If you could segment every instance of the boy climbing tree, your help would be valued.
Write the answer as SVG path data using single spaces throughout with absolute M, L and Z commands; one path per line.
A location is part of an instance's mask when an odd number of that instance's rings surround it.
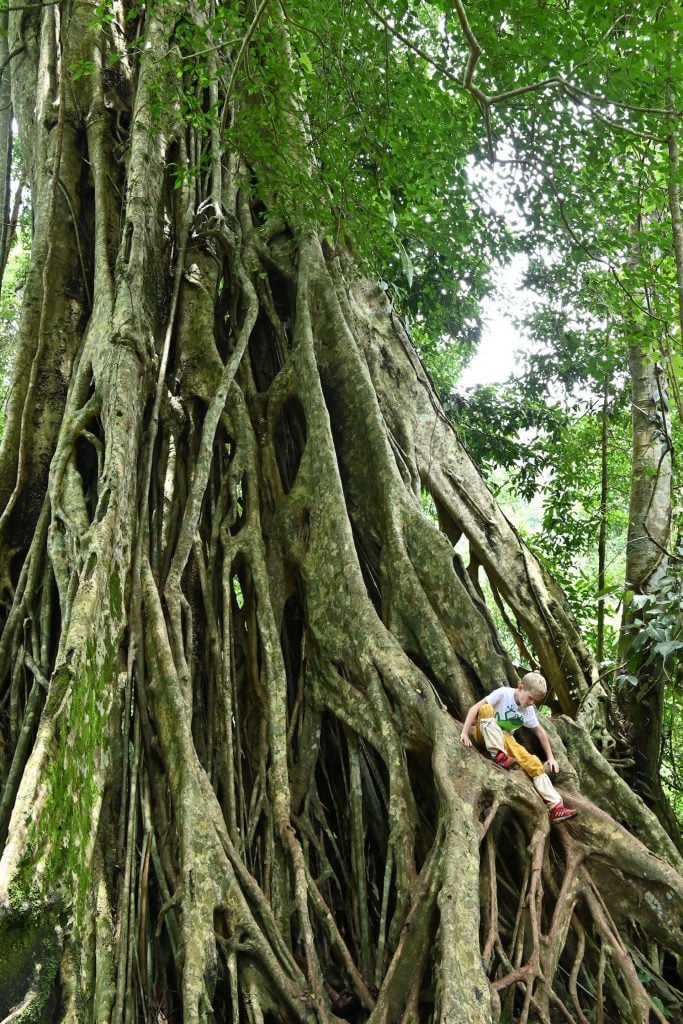
M 497 765 L 509 770 L 518 764 L 531 778 L 536 789 L 548 806 L 551 822 L 560 822 L 575 816 L 578 812 L 565 806 L 561 796 L 546 773 L 546 769 L 557 774 L 558 768 L 549 739 L 536 714 L 535 706 L 546 697 L 547 687 L 544 677 L 537 672 L 525 674 L 516 688 L 504 686 L 496 689 L 471 707 L 467 714 L 461 733 L 461 742 L 468 747 L 472 745 L 471 732 L 476 745 L 487 750 Z M 538 757 L 530 753 L 511 734 L 523 725 L 532 730 L 538 739 L 546 756 L 545 767 Z

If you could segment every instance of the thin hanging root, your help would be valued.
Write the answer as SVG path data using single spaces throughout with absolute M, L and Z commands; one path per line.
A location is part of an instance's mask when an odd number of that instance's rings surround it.
M 480 825 L 480 842 L 487 838 L 491 826 L 501 805 L 500 799 L 497 796 L 493 801 L 484 820 Z
M 498 590 L 491 578 L 487 576 L 488 582 L 496 605 L 504 622 L 513 638 L 523 664 L 529 665 L 533 665 L 536 660 L 534 656 L 528 649 L 522 632 L 517 624 L 512 619 L 509 614 L 505 603 L 502 599 Z
M 582 1011 L 579 1000 L 577 983 L 579 974 L 583 961 L 585 950 L 585 934 L 584 930 L 578 922 L 575 922 L 574 929 L 577 933 L 578 937 L 577 950 L 572 966 L 568 983 L 568 986 L 574 1008 L 579 1018 L 580 1024 L 590 1024 Z
M 250 1024 L 264 1024 L 264 1018 L 259 998 L 259 993 L 254 979 L 250 977 L 247 983 L 244 993 L 247 1010 L 249 1017 Z
M 519 1024 L 527 1024 L 528 1016 L 532 1001 L 534 987 L 536 980 L 541 974 L 540 960 L 541 956 L 540 925 L 540 914 L 542 897 L 541 878 L 545 844 L 548 826 L 544 820 L 544 827 L 536 830 L 532 839 L 528 895 L 527 899 L 532 945 L 527 964 L 518 970 L 523 973 L 517 976 L 525 978 L 525 996 Z M 503 986 L 497 985 L 498 990 Z
M 394 864 L 392 843 L 388 842 L 387 849 L 383 884 L 378 945 L 375 961 L 376 965 L 375 972 L 375 987 L 378 988 L 384 973 L 384 967 L 387 927 L 387 915 L 391 881 Z
M 623 945 L 619 936 L 613 930 L 598 899 L 593 892 L 591 882 L 587 879 L 583 897 L 604 942 L 608 944 L 612 956 L 622 977 L 631 1009 L 634 1015 L 633 1024 L 649 1024 L 651 1008 L 662 1024 L 666 1024 L 666 1020 L 653 1005 L 638 976 L 631 958 Z
M 576 1024 L 575 1018 L 557 994 L 553 991 L 550 992 L 550 1000 L 561 1012 L 568 1024 Z M 543 1019 L 550 1024 L 550 1019 L 544 1014 L 539 1005 L 532 998 L 531 1002 L 538 1013 L 543 1013 Z
M 281 935 L 271 906 L 261 889 L 236 852 L 224 827 L 217 823 L 217 829 L 223 848 L 244 893 L 254 906 L 259 920 L 262 925 L 266 941 L 270 942 L 275 954 L 284 966 L 283 975 L 288 981 L 301 979 L 300 971 Z
M 15 656 L 18 645 L 16 635 L 25 613 L 26 608 L 30 605 L 41 579 L 45 554 L 48 529 L 50 518 L 50 507 L 49 498 L 45 496 L 34 535 L 26 558 L 22 567 L 10 611 L 0 637 L 0 681 L 4 680 L 8 672 L 11 662 Z M 3 704 L 7 694 L 2 699 Z
M 500 942 L 498 927 L 498 903 L 495 844 L 489 833 L 486 838 L 487 870 L 489 889 L 488 909 L 489 919 L 489 928 L 482 952 L 482 959 L 485 969 L 489 970 L 495 945 Z
M 350 773 L 350 793 L 352 844 L 352 860 L 360 930 L 361 967 L 365 975 L 369 977 L 372 973 L 372 966 L 370 954 L 370 927 L 368 917 L 367 873 L 364 848 L 365 836 L 366 832 L 363 817 L 362 786 L 357 735 L 345 729 Z
M 5 781 L 0 802 L 0 849 L 4 844 L 11 813 L 29 752 L 30 744 L 38 717 L 39 707 L 43 694 L 46 690 L 43 682 L 36 677 L 33 682 L 24 713 L 21 729 L 15 743 L 14 753 L 10 767 L 9 773 Z
M 304 946 L 306 954 L 307 978 L 313 990 L 318 1014 L 321 1021 L 325 1022 L 331 1019 L 327 1008 L 322 973 L 316 950 L 308 909 L 307 896 L 307 888 L 305 864 L 302 852 L 291 825 L 288 823 L 280 827 L 280 832 L 285 831 L 287 841 L 294 866 L 294 892 L 299 914 L 299 919 L 304 941 Z
M 416 824 L 416 812 L 403 756 L 402 748 L 392 717 L 390 706 L 379 675 L 373 670 L 369 673 L 368 692 L 383 740 L 389 767 L 390 787 L 389 815 L 390 833 L 393 839 L 393 856 L 396 875 L 396 909 L 389 933 L 390 940 L 394 945 L 397 940 L 396 929 L 400 926 L 411 902 L 411 891 L 416 875 L 414 859 L 414 832 Z
M 606 959 L 606 948 L 604 940 L 600 940 L 600 952 L 597 976 L 596 995 L 596 1024 L 604 1024 L 604 986 Z
M 419 1009 L 420 992 L 423 981 L 424 967 L 423 963 L 422 969 L 415 972 L 415 976 L 412 985 L 401 1020 L 401 1024 L 420 1024 Z
M 149 783 L 147 777 L 143 775 L 141 791 L 143 827 L 151 837 L 151 859 L 154 870 L 154 874 L 162 902 L 157 919 L 154 937 L 159 938 L 161 931 L 164 926 L 168 935 L 170 949 L 174 962 L 178 963 L 178 928 L 175 913 L 173 909 L 174 902 L 169 889 L 165 869 L 159 854 L 153 823 Z
M 524 953 L 528 915 L 526 908 L 526 894 L 529 880 L 530 864 L 527 857 L 525 864 L 524 875 L 520 889 L 514 927 L 510 946 L 511 950 L 510 962 L 514 968 L 520 968 Z M 502 950 L 502 943 L 498 947 Z
M 338 929 L 334 917 L 322 897 L 307 867 L 306 874 L 310 899 L 319 919 L 325 928 L 331 943 L 341 960 L 345 971 L 362 1005 L 369 1010 L 374 1009 L 375 1001 L 371 995 L 366 984 L 354 963 L 347 946 Z
M 369 1024 L 387 1024 L 394 1019 L 399 1008 L 409 997 L 415 976 L 422 975 L 426 958 L 428 954 L 435 925 L 436 905 L 442 883 L 446 846 L 441 832 L 436 838 L 428 858 L 419 875 L 412 894 L 412 903 L 400 934 L 400 938 L 379 992 L 376 1005 L 369 1019 Z
M 183 706 L 183 696 L 172 686 L 175 674 L 157 588 L 148 561 L 143 562 L 143 607 L 146 619 L 145 638 L 150 670 L 166 682 L 164 694 L 158 686 L 155 697 L 160 739 L 167 763 L 193 766 L 193 770 L 168 778 L 174 791 L 173 799 L 181 814 L 181 843 L 190 855 L 183 866 L 182 899 L 185 954 L 185 1012 L 195 1018 L 199 999 L 203 997 L 198 987 L 203 971 L 197 940 L 206 924 L 206 920 L 197 917 L 198 909 L 188 902 L 188 893 L 195 889 L 195 903 L 200 894 L 203 902 L 211 898 L 211 890 L 216 889 L 215 909 L 224 899 L 232 909 L 236 926 L 246 931 L 249 945 L 297 1019 L 302 1017 L 301 993 L 305 988 L 299 969 L 281 937 L 270 906 L 259 886 L 247 871 L 232 847 L 221 812 L 208 779 L 199 766 L 192 751 L 188 717 Z M 192 976 L 188 978 L 187 961 L 191 949 L 195 960 Z M 260 919 L 260 926 L 256 922 L 246 900 L 255 903 Z M 202 890 L 193 879 L 202 876 Z M 212 926 L 211 931 L 212 948 L 216 949 Z M 220 854 L 217 842 L 227 856 Z
M 60 517 L 64 522 L 69 523 L 68 515 L 62 507 L 61 500 L 63 493 L 63 481 L 67 466 L 72 456 L 76 442 L 83 434 L 88 424 L 102 412 L 102 395 L 97 391 L 81 409 L 71 413 L 70 418 L 65 420 L 58 446 L 51 464 L 49 488 L 53 520 Z
M 150 982 L 147 971 L 147 944 L 149 923 L 148 916 L 149 892 L 149 869 L 151 856 L 152 834 L 150 830 L 145 830 L 140 858 L 140 867 L 138 885 L 138 924 L 137 947 L 137 959 L 140 981 L 141 994 L 144 1007 L 149 1001 L 150 992 L 149 988 Z
M 578 874 L 579 857 L 575 855 L 568 858 L 561 886 L 555 901 L 555 909 L 548 933 L 545 939 L 542 966 L 544 977 L 543 988 L 538 997 L 541 1005 L 546 1005 L 562 952 L 572 923 L 575 929 L 580 928 L 579 922 L 573 919 L 575 905 L 580 896 L 581 886 Z
M 98 851 L 96 855 L 94 878 L 96 889 L 96 917 L 95 928 L 96 950 L 94 998 L 94 1020 L 99 1021 L 110 1021 L 116 996 L 115 953 L 114 931 L 109 898 L 103 873 L 101 853 Z
M 240 720 L 233 693 L 234 667 L 234 635 L 231 604 L 232 590 L 229 571 L 224 568 L 221 579 L 223 603 L 223 650 L 220 666 L 218 694 L 222 712 L 222 728 L 225 752 L 223 759 L 225 773 L 224 800 L 227 806 L 226 820 L 230 839 L 234 847 L 239 848 L 237 817 L 237 807 L 243 810 L 245 806 L 244 789 L 241 775 L 240 736 Z M 241 837 L 245 834 L 244 822 L 242 822 Z M 236 736 L 236 744 L 233 746 L 233 730 Z M 238 767 L 235 772 L 235 763 Z
M 128 822 L 125 852 L 125 863 L 122 883 L 119 895 L 117 916 L 121 937 L 118 946 L 118 956 L 115 1005 L 111 1024 L 119 1024 L 126 1019 L 128 1003 L 130 999 L 133 986 L 132 967 L 134 959 L 135 931 L 135 908 L 133 876 L 137 827 L 137 791 L 140 761 L 141 743 L 139 713 L 135 713 L 131 774 L 130 775 L 130 794 L 128 804 Z

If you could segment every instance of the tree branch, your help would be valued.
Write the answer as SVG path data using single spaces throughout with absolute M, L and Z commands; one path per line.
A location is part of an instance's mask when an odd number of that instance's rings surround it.
M 491 95 L 487 94 L 473 83 L 474 70 L 483 50 L 472 29 L 461 0 L 455 0 L 455 8 L 470 51 L 466 68 L 462 80 L 393 25 L 373 5 L 370 0 L 366 0 L 366 5 L 377 20 L 381 22 L 390 33 L 456 86 L 470 93 L 480 106 L 485 123 L 490 159 L 494 159 L 492 133 L 489 116 L 490 107 L 533 92 L 537 92 L 548 88 L 557 87 L 573 98 L 580 97 L 596 104 L 604 104 L 628 111 L 651 114 L 662 117 L 681 116 L 683 111 L 673 111 L 662 108 L 641 106 L 613 100 L 585 90 L 570 83 L 565 76 L 555 75 L 534 83 Z M 647 139 L 656 137 L 628 126 L 612 122 L 596 111 L 591 111 L 594 116 L 611 127 Z M 574 73 L 590 61 L 588 56 L 569 72 Z M 602 38 L 607 38 L 623 15 L 619 17 Z
M 234 87 L 238 70 L 249 43 L 257 27 L 269 0 L 262 0 L 244 37 L 240 48 L 234 62 L 223 105 L 220 123 L 220 138 L 224 135 L 230 101 Z

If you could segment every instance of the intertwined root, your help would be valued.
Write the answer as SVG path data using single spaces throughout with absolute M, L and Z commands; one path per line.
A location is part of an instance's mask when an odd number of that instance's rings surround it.
M 231 224 L 211 221 L 212 259 L 190 247 L 192 271 L 179 290 L 177 347 L 164 372 L 181 382 L 178 396 L 158 402 L 154 451 L 142 520 L 122 515 L 124 467 L 117 455 L 137 432 L 138 411 L 113 402 L 106 360 L 96 390 L 75 387 L 51 476 L 52 544 L 39 526 L 5 637 L 9 690 L 25 729 L 15 732 L 12 814 L 4 860 L 5 908 L 23 914 L 18 880 L 28 857 L 42 864 L 43 892 L 57 891 L 76 916 L 59 971 L 69 1007 L 84 1001 L 94 1018 L 121 1021 L 156 1012 L 198 1021 L 211 1018 L 308 1020 L 579 1021 L 663 1020 L 681 1007 L 676 964 L 681 948 L 681 891 L 676 850 L 575 724 L 567 720 L 553 738 L 579 819 L 554 828 L 527 777 L 499 773 L 478 753 L 461 747 L 455 717 L 478 695 L 472 681 L 514 677 L 476 585 L 453 564 L 451 546 L 421 511 L 408 468 L 420 466 L 420 448 L 393 438 L 366 363 L 392 338 L 392 321 L 370 304 L 360 331 L 358 294 L 340 302 L 341 279 L 312 236 L 302 242 L 296 261 L 260 276 L 244 207 Z M 86 860 L 77 871 L 46 830 L 61 792 L 45 767 L 56 758 L 68 776 L 83 677 L 101 709 L 97 771 L 76 800 Z M 201 326 L 213 323 L 216 288 L 221 306 L 236 309 L 224 356 Z M 31 612 L 37 648 L 63 658 L 68 674 L 28 656 L 16 623 Z M 98 475 L 82 476 L 72 452 L 88 436 L 102 448 Z M 83 608 L 98 622 L 120 622 L 117 638 L 93 645 Z M 51 572 L 62 581 L 52 596 L 60 615 L 38 614 Z M 42 792 L 34 829 L 21 828 L 21 807 Z M 30 760 L 27 741 L 44 687 L 48 693 Z M 40 1004 L 50 985 L 34 977 L 23 994 Z M 638 823 L 645 845 L 608 815 L 611 810 Z M 235 301 L 250 272 L 254 282 L 243 303 Z M 55 883 L 54 863 L 69 865 L 69 875 Z M 405 366 L 400 346 L 384 364 Z M 600 808 L 579 794 L 579 778 Z M 122 564 L 118 530 L 131 561 Z M 72 545 L 77 529 L 88 545 Z
M 482 570 L 523 651 L 533 649 L 552 685 L 555 710 L 592 717 L 595 669 L 559 594 L 499 511 L 445 419 L 405 333 L 380 292 L 314 232 L 269 223 L 249 191 L 258 169 L 171 119 L 165 136 L 151 120 L 158 67 L 148 60 L 137 75 L 126 166 L 114 160 L 99 35 L 92 77 L 61 89 L 55 173 L 35 175 L 36 251 L 45 262 L 29 279 L 15 394 L 2 452 L 0 570 L 7 615 L 0 643 L 1 770 L 0 1009 L 12 1019 L 237 1021 L 508 1022 L 645 1023 L 681 1013 L 681 864 L 670 840 L 571 719 L 547 724 L 578 819 L 553 829 L 528 778 L 504 774 L 459 742 L 457 720 L 490 686 L 518 678 L 483 597 Z M 57 21 L 49 4 L 40 48 L 26 47 L 31 74 L 49 83 L 57 60 Z M 204 144 L 210 172 L 167 189 L 168 153 L 186 170 Z M 61 35 L 79 48 L 94 41 L 87 6 Z M 43 97 L 36 129 L 42 161 L 47 158 L 52 97 Z M 53 235 L 63 193 L 76 216 L 66 240 Z M 168 45 L 169 26 L 149 18 L 146 31 L 154 53 Z M 423 486 L 435 500 L 439 527 L 422 510 Z M 468 567 L 452 549 L 461 534 L 470 546 Z M 32 406 L 43 378 L 55 402 Z M 77 297 L 65 332 L 66 283 Z M 87 189 L 79 176 L 87 149 Z

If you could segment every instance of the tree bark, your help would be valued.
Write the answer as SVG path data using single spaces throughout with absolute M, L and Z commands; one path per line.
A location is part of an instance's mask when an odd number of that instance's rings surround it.
M 13 147 L 12 128 L 12 113 L 10 75 L 6 72 L 10 59 L 7 37 L 8 19 L 8 12 L 2 11 L 0 15 L 0 219 L 0 283 L 3 277 L 7 259 L 10 224 L 12 154 Z
M 603 663 L 604 651 L 605 599 L 604 590 L 605 584 L 607 516 L 608 486 L 609 398 L 609 376 L 605 376 L 603 388 L 603 399 L 601 425 L 601 485 L 598 542 L 598 592 L 596 658 L 599 666 Z
M 675 836 L 678 827 L 660 781 L 663 701 L 666 679 L 654 649 L 656 640 L 635 643 L 643 623 L 643 609 L 638 607 L 637 596 L 655 599 L 667 571 L 672 511 L 672 444 L 669 429 L 669 414 L 665 381 L 661 367 L 636 343 L 629 347 L 629 364 L 632 393 L 632 469 L 626 556 L 626 594 L 619 641 L 619 662 L 622 682 L 618 687 L 619 706 L 626 725 L 628 753 L 634 759 L 629 781 Z
M 287 53 L 285 25 L 263 5 L 235 10 L 242 33 L 210 87 L 198 91 L 206 122 L 183 121 L 164 53 L 188 61 L 171 4 L 141 14 L 120 31 L 93 21 L 90 6 L 10 12 L 10 42 L 26 45 L 12 67 L 13 100 L 24 150 L 30 153 L 34 235 L 11 404 L 1 455 L 0 527 L 4 613 L 0 657 L 3 847 L 0 862 L 0 1009 L 8 1020 L 111 1021 L 433 1021 L 464 1024 L 557 1019 L 658 1020 L 681 1011 L 679 957 L 683 954 L 681 860 L 665 830 L 611 769 L 574 713 L 590 721 L 596 668 L 557 589 L 504 518 L 444 417 L 407 336 L 379 289 L 311 225 L 268 218 L 268 195 L 258 195 L 259 156 L 247 148 L 255 100 L 244 55 L 255 38 L 264 43 L 255 62 Z M 458 720 L 486 690 L 517 678 L 483 601 L 446 537 L 421 510 L 420 486 L 430 489 L 449 534 L 460 530 L 531 640 L 564 715 L 546 721 L 561 768 L 560 789 L 582 814 L 555 834 L 528 778 L 502 772 L 459 741 Z M 300 94 L 273 128 L 308 143 Z M 222 124 L 241 127 L 239 154 L 219 138 Z M 91 72 L 66 84 L 64 70 L 85 61 Z

